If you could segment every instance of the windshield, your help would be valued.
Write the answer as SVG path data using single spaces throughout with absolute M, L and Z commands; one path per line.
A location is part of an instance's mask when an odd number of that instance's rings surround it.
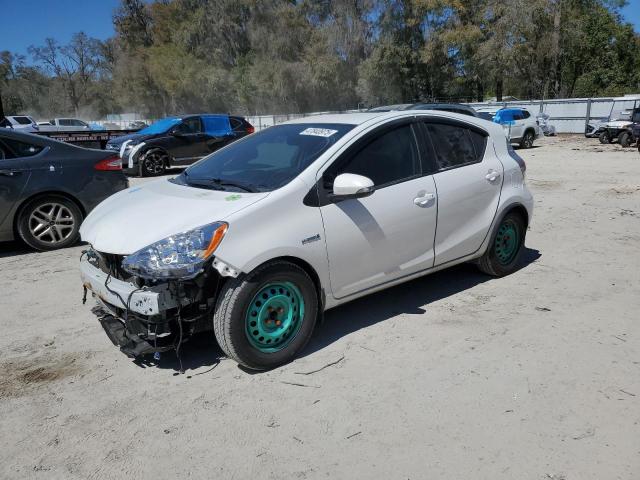
M 631 119 L 631 112 L 629 111 L 620 111 L 622 112 L 617 112 L 611 116 L 613 122 L 614 121 L 630 121 Z
M 158 134 L 167 132 L 170 128 L 177 124 L 181 122 L 181 118 L 173 117 L 167 117 L 169 118 L 162 119 L 139 131 L 136 133 L 145 134 Z
M 352 129 L 355 125 L 339 124 L 314 124 L 306 123 L 273 126 L 258 133 L 253 134 L 210 155 L 190 167 L 173 181 L 176 183 L 212 189 L 248 191 L 271 191 L 281 187 L 290 182 L 339 139 Z

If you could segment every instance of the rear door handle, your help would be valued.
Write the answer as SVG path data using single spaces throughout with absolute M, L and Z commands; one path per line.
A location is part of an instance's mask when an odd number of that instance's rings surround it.
M 0 175 L 10 177 L 18 175 L 22 172 L 15 170 L 8 170 L 4 169 L 6 170 L 0 170 Z
M 487 181 L 491 182 L 492 183 L 496 181 L 500 178 L 500 173 L 499 173 L 494 170 L 489 170 L 485 177 Z
M 419 196 L 415 198 L 414 199 L 414 204 L 422 208 L 430 206 L 430 205 L 435 199 L 435 194 L 431 193 L 426 193 L 424 194 Z

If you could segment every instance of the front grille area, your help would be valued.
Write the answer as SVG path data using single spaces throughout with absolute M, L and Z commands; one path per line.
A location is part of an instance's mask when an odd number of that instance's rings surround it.
M 121 255 L 111 254 L 102 252 L 94 251 L 97 259 L 97 263 L 96 266 L 105 273 L 109 274 L 113 277 L 125 281 L 132 281 L 132 275 L 122 269 L 122 262 L 125 256 Z

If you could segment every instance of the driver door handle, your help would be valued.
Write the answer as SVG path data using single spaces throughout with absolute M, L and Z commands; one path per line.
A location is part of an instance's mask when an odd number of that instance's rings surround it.
M 423 208 L 427 207 L 436 199 L 435 194 L 431 193 L 424 193 L 424 194 L 416 197 L 413 202 L 416 205 Z
M 492 183 L 496 181 L 500 178 L 500 173 L 494 170 L 489 170 L 485 177 L 487 181 L 488 181 Z
M 21 173 L 20 171 L 16 170 L 10 170 L 2 169 L 4 170 L 0 170 L 0 175 L 10 177 L 15 176 Z

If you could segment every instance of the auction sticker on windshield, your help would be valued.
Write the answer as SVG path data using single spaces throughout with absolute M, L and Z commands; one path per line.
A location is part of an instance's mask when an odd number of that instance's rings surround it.
M 308 128 L 299 133 L 301 134 L 299 135 L 307 135 L 325 137 L 329 137 L 333 135 L 339 131 L 337 130 L 318 128 Z

